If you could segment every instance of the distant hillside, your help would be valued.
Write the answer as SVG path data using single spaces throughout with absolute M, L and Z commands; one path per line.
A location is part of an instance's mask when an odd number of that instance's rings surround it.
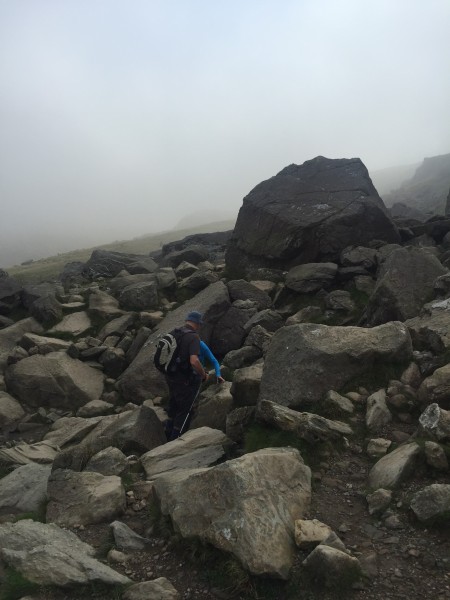
M 379 194 L 382 198 L 390 192 L 400 187 L 404 182 L 412 177 L 420 163 L 415 163 L 415 164 L 395 166 L 382 169 L 376 171 L 370 172 L 370 176 Z
M 447 197 L 450 189 L 450 154 L 446 154 L 429 158 L 425 158 L 423 162 L 416 170 L 413 176 L 402 184 L 399 188 L 383 196 L 384 203 L 389 207 L 397 203 L 402 203 L 410 207 L 423 211 L 424 213 L 439 214 L 445 214 L 445 209 Z
M 164 244 L 181 239 L 189 235 L 200 233 L 207 233 L 234 229 L 235 219 L 205 224 L 183 229 L 172 230 L 128 240 L 118 241 L 95 247 L 77 250 L 38 260 L 29 262 L 29 264 L 11 267 L 6 269 L 8 273 L 23 283 L 47 281 L 56 279 L 68 262 L 79 261 L 86 262 L 94 249 L 101 248 L 121 252 L 147 255 L 152 251 L 160 249 Z

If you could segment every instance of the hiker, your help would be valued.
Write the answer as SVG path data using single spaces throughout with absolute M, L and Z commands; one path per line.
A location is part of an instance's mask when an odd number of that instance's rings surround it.
M 210 349 L 205 342 L 201 340 L 200 343 L 200 350 L 199 359 L 204 367 L 206 360 L 209 361 L 214 368 L 216 377 L 216 383 L 224 383 L 225 379 L 221 375 L 221 371 L 219 363 L 214 355 Z
M 165 426 L 165 431 L 168 441 L 178 438 L 181 434 L 181 429 L 186 430 L 189 426 L 190 410 L 197 395 L 202 381 L 208 380 L 208 374 L 199 359 L 200 351 L 200 340 L 198 332 L 203 322 L 201 313 L 197 311 L 191 311 L 186 317 L 185 325 L 181 329 L 182 335 L 178 344 L 178 367 L 174 374 L 166 375 L 166 381 L 169 388 L 169 396 L 168 419 Z

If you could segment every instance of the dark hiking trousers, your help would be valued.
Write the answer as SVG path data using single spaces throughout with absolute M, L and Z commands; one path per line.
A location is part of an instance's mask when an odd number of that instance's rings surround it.
M 166 377 L 166 381 L 168 385 L 170 393 L 168 411 L 168 420 L 165 428 L 167 439 L 171 440 L 175 439 L 179 436 L 185 420 L 188 415 L 201 383 L 199 377 L 192 381 L 183 379 Z M 189 427 L 190 415 L 184 426 L 183 431 L 184 433 Z

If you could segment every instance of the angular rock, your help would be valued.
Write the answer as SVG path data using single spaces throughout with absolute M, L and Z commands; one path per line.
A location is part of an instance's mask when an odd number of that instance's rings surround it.
M 15 513 L 22 513 L 38 511 L 47 498 L 47 483 L 51 470 L 51 466 L 30 463 L 19 467 L 9 474 L 0 479 L 0 512 Z
M 156 281 L 149 281 L 132 284 L 124 288 L 120 294 L 119 301 L 121 308 L 131 311 L 137 311 L 157 309 L 160 303 L 158 292 L 158 287 Z
M 31 315 L 39 322 L 47 326 L 60 321 L 63 317 L 63 307 L 53 295 L 47 295 L 36 300 L 32 303 L 29 310 Z
M 409 330 L 415 347 L 419 349 L 430 350 L 435 353 L 441 353 L 450 348 L 450 298 L 442 301 L 435 301 L 426 305 L 420 315 L 411 319 L 408 319 L 405 323 Z
M 96 427 L 101 420 L 101 417 L 93 417 L 89 418 L 77 417 L 62 417 L 55 422 L 51 427 L 49 432 L 45 436 L 44 440 L 61 448 L 69 444 L 80 442 L 91 431 Z
M 123 312 L 119 307 L 119 301 L 105 291 L 98 290 L 94 293 L 90 294 L 89 299 L 89 304 L 88 313 L 96 316 L 102 319 L 109 319 L 120 316 Z
M 49 476 L 47 491 L 49 502 L 47 506 L 47 522 L 53 522 L 59 525 L 70 526 L 77 524 L 86 525 L 108 521 L 124 512 L 126 506 L 125 493 L 120 477 L 115 476 L 105 476 L 92 472 L 76 472 L 67 470 L 57 469 Z
M 374 249 L 361 246 L 350 247 L 343 250 L 340 256 L 340 262 L 344 267 L 361 266 L 369 270 L 371 270 L 375 268 L 377 264 L 377 251 Z
M 185 289 L 197 292 L 218 281 L 219 277 L 216 273 L 208 269 L 200 269 L 179 283 L 179 289 Z
M 255 574 L 287 578 L 293 563 L 294 553 L 293 537 L 295 520 L 303 517 L 309 506 L 311 494 L 310 469 L 305 465 L 298 451 L 292 448 L 266 448 L 208 469 L 175 472 L 155 479 L 154 489 L 163 514 L 170 515 L 175 528 L 185 537 L 197 537 L 238 558 L 246 569 Z M 179 499 L 189 498 L 189 503 Z
M 143 405 L 137 409 L 129 410 L 118 415 L 103 417 L 96 427 L 77 445 L 61 452 L 54 464 L 54 468 L 71 469 L 78 472 L 84 469 L 91 457 L 107 447 L 114 446 L 126 453 L 142 453 L 152 449 L 166 442 L 166 438 L 161 421 L 153 408 Z
M 44 356 L 36 355 L 26 358 L 15 364 L 9 366 L 4 373 L 8 391 L 29 406 L 65 408 L 71 410 L 82 406 L 91 400 L 99 398 L 103 389 L 103 375 L 80 361 L 69 357 L 64 351 L 50 353 Z
M 94 455 L 87 464 L 85 471 L 100 473 L 102 475 L 108 476 L 113 475 L 120 477 L 129 471 L 129 465 L 127 458 L 123 452 L 117 448 L 113 447 L 108 447 Z
M 337 275 L 338 266 L 334 263 L 309 263 L 296 266 L 289 270 L 286 277 L 286 287 L 299 293 L 311 293 L 316 292 L 321 289 L 325 289 L 331 286 Z
M 382 389 L 370 395 L 367 399 L 366 422 L 366 427 L 371 431 L 379 431 L 387 424 L 392 421 L 392 415 L 386 404 L 386 393 L 384 389 Z
M 300 519 L 295 522 L 295 541 L 297 546 L 301 549 L 309 549 L 313 548 L 327 539 L 332 532 L 332 529 L 327 525 L 315 519 L 309 520 Z
M 47 441 L 43 441 L 32 444 L 19 444 L 11 448 L 0 448 L 0 463 L 7 466 L 20 465 L 26 465 L 31 463 L 46 464 L 52 463 L 56 456 L 59 450 L 57 446 Z
M 99 364 L 101 364 L 104 368 L 104 372 L 107 376 L 115 379 L 119 377 L 121 373 L 125 370 L 127 366 L 127 362 L 125 356 L 125 352 L 121 348 L 115 347 L 117 348 L 109 348 L 102 353 L 98 360 Z
M 379 488 L 372 493 L 365 497 L 368 503 L 369 512 L 371 515 L 375 514 L 379 514 L 383 512 L 387 509 L 390 504 L 392 500 L 392 491 L 381 488 Z
M 275 176 L 257 185 L 244 200 L 226 254 L 227 268 L 238 274 L 244 274 L 251 268 L 258 267 L 279 268 L 284 269 L 295 264 L 338 259 L 341 252 L 350 245 L 364 245 L 374 239 L 395 242 L 400 241 L 400 236 L 371 181 L 367 170 L 359 158 L 333 160 L 319 156 L 300 165 L 290 165 Z
M 388 440 L 381 438 L 370 439 L 367 448 L 367 453 L 369 457 L 374 458 L 379 458 L 386 455 L 387 452 L 392 444 L 391 440 Z
M 0 277 L 0 307 L 2 307 L 1 313 L 8 314 L 10 311 L 19 306 L 21 302 L 22 288 L 21 284 L 13 278 L 7 275 Z
M 372 468 L 369 474 L 369 487 L 372 489 L 385 488 L 389 489 L 397 487 L 401 482 L 409 476 L 416 466 L 421 452 L 419 445 L 414 442 L 399 447 L 395 450 L 380 459 Z
M 240 309 L 235 306 L 231 306 L 221 319 L 217 323 L 214 328 L 210 342 L 217 354 L 222 356 L 233 350 L 238 350 L 242 345 L 243 341 L 247 334 L 244 326 L 256 312 L 256 308 L 252 308 Z
M 227 415 L 225 432 L 228 437 L 235 442 L 240 443 L 243 441 L 245 433 L 249 425 L 253 422 L 255 411 L 255 407 L 251 406 L 247 406 L 235 409 Z
M 7 427 L 20 420 L 25 414 L 25 412 L 19 402 L 9 394 L 3 391 L 0 391 L 0 430 Z
M 231 392 L 236 407 L 249 406 L 256 406 L 257 401 L 259 396 L 260 386 L 263 370 L 263 364 L 257 364 L 239 369 L 234 372 L 233 382 L 231 386 Z
M 8 327 L 0 330 L 0 373 L 6 365 L 8 356 L 13 349 L 20 340 L 24 334 L 30 332 L 39 334 L 44 331 L 43 327 L 35 319 L 30 317 L 19 321 Z
M 323 395 L 331 388 L 337 391 L 354 377 L 370 371 L 375 362 L 379 364 L 400 363 L 410 359 L 412 355 L 411 339 L 405 325 L 394 321 L 372 329 L 356 327 L 335 327 L 306 323 L 282 328 L 274 334 L 265 359 L 260 395 L 261 399 L 272 400 L 289 407 L 301 407 L 311 405 L 322 399 Z
M 50 337 L 42 336 L 32 333 L 25 333 L 22 337 L 19 342 L 21 347 L 28 351 L 33 347 L 49 349 L 52 351 L 57 351 L 62 350 L 66 351 L 71 346 L 71 342 L 55 338 Z
M 167 264 L 173 268 L 178 267 L 183 262 L 188 262 L 196 266 L 200 262 L 208 260 L 209 256 L 208 250 L 205 246 L 198 244 L 194 244 L 188 246 L 181 250 L 171 252 L 165 255 L 165 260 Z
M 309 306 L 300 310 L 286 320 L 286 326 L 299 324 L 304 323 L 315 323 L 322 314 L 322 309 L 317 306 Z
M 98 338 L 102 341 L 106 340 L 107 337 L 115 335 L 121 336 L 125 333 L 128 328 L 132 327 L 135 321 L 136 317 L 134 314 L 126 314 L 122 316 L 112 320 L 107 323 L 98 334 Z
M 249 332 L 258 326 L 262 328 L 267 332 L 274 332 L 284 325 L 284 320 L 282 316 L 276 311 L 271 309 L 265 309 L 258 312 L 247 321 L 244 326 L 245 331 Z
M 147 539 L 137 534 L 125 524 L 119 521 L 115 521 L 110 524 L 112 529 L 115 543 L 115 545 L 119 550 L 130 551 L 141 551 L 145 549 L 150 540 Z
M 345 313 L 349 313 L 355 311 L 355 305 L 351 297 L 350 292 L 343 290 L 334 290 L 328 294 L 325 298 L 325 304 L 328 309 L 339 312 Z
M 183 261 L 176 267 L 175 272 L 178 278 L 184 278 L 188 277 L 194 273 L 198 271 L 198 267 L 186 261 Z
M 449 470 L 449 464 L 444 450 L 442 446 L 432 441 L 425 441 L 424 447 L 426 460 L 428 465 L 435 469 L 439 471 L 445 471 Z
M 328 413 L 332 415 L 343 416 L 348 416 L 352 415 L 354 411 L 354 407 L 352 402 L 347 398 L 343 396 L 332 390 L 327 392 L 324 401 L 324 408 Z
M 68 314 L 56 325 L 48 331 L 49 335 L 53 333 L 58 334 L 62 333 L 77 337 L 89 330 L 93 326 L 89 317 L 89 315 L 84 311 Z
M 230 351 L 223 359 L 223 365 L 228 367 L 231 369 L 240 369 L 252 365 L 256 361 L 262 357 L 263 353 L 261 349 L 256 347 L 257 346 L 244 346 L 238 350 Z
M 91 256 L 85 266 L 85 270 L 88 271 L 91 278 L 104 277 L 108 277 L 109 278 L 117 276 L 123 269 L 128 270 L 129 265 L 133 265 L 137 262 L 142 260 L 147 262 L 152 259 L 144 255 L 139 255 L 99 249 L 93 251 Z M 156 264 L 153 265 L 156 269 Z
M 450 484 L 433 484 L 426 487 L 415 494 L 412 499 L 410 505 L 417 518 L 422 522 L 441 520 L 448 521 L 450 518 Z
M 439 405 L 441 408 L 450 409 L 450 363 L 444 366 L 435 370 L 433 374 L 425 379 L 420 386 L 418 392 L 418 398 L 422 407 L 435 403 Z
M 422 432 L 440 441 L 446 441 L 450 440 L 450 412 L 440 408 L 438 404 L 433 403 L 426 408 L 419 418 L 419 424 Z
M 302 564 L 312 577 L 319 580 L 321 584 L 328 588 L 336 588 L 349 587 L 359 579 L 362 575 L 361 567 L 359 561 L 345 552 L 325 545 L 318 545 L 305 560 Z
M 225 431 L 227 414 L 231 411 L 233 404 L 233 398 L 230 392 L 231 387 L 231 383 L 226 382 L 221 384 L 215 384 L 208 387 L 200 394 L 195 408 L 195 412 L 190 425 L 191 429 L 199 428 L 204 426 Z
M 373 294 L 370 298 L 366 310 L 367 321 L 371 326 L 397 320 L 404 321 L 417 316 L 425 302 L 429 300 L 433 293 L 433 287 L 435 279 L 448 271 L 436 257 L 431 255 L 426 250 L 419 248 L 409 247 L 398 249 L 391 253 L 381 267 Z
M 228 282 L 227 285 L 230 297 L 232 302 L 239 300 L 250 300 L 256 303 L 259 310 L 270 308 L 272 304 L 272 300 L 268 294 L 260 290 L 259 288 L 243 279 L 238 280 L 233 280 Z
M 153 479 L 172 471 L 183 469 L 192 469 L 214 465 L 225 456 L 232 443 L 222 431 L 204 427 L 187 431 L 178 439 L 153 449 L 141 456 L 141 462 L 148 479 Z
M 109 585 L 120 585 L 131 583 L 128 578 L 118 573 L 94 558 L 95 552 L 94 548 L 83 542 L 72 532 L 64 530 L 53 524 L 45 524 L 29 520 L 22 520 L 15 523 L 8 523 L 0 526 L 0 555 L 8 565 L 18 571 L 29 581 L 44 586 L 52 585 L 66 587 L 77 585 L 86 585 L 90 583 L 103 583 Z
M 109 414 L 114 411 L 114 405 L 99 399 L 89 402 L 77 410 L 76 416 L 86 418 L 101 416 Z
M 270 401 L 262 400 L 258 405 L 256 415 L 258 420 L 269 424 L 276 427 L 281 430 L 291 432 L 300 438 L 312 443 L 327 440 L 340 439 L 344 436 L 353 434 L 352 430 L 347 424 L 337 421 L 330 420 L 318 415 L 309 413 L 295 411 Z

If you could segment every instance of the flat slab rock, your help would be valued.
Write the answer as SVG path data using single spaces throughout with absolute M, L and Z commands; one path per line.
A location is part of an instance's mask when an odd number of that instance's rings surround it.
M 51 464 L 54 460 L 59 451 L 58 445 L 45 440 L 34 444 L 19 444 L 11 448 L 0 448 L 0 463 L 7 465 L 25 465 L 30 463 L 47 464 Z
M 8 523 L 0 526 L 0 557 L 10 566 L 22 574 L 27 580 L 40 585 L 73 586 L 98 582 L 110 585 L 118 585 L 130 583 L 128 578 L 116 572 L 94 558 L 95 551 L 93 547 L 79 540 L 77 536 L 71 532 L 64 530 L 53 524 L 45 524 L 29 520 L 23 520 L 16 523 Z
M 148 479 L 153 479 L 171 471 L 182 469 L 191 469 L 211 466 L 215 464 L 226 455 L 226 451 L 233 442 L 221 431 L 207 427 L 201 427 L 187 432 L 175 440 L 152 449 L 140 458 Z
M 421 452 L 419 445 L 414 442 L 401 446 L 383 457 L 373 466 L 369 474 L 369 488 L 376 489 L 382 488 L 389 489 L 397 487 L 400 482 L 409 476 L 416 464 L 418 458 Z

